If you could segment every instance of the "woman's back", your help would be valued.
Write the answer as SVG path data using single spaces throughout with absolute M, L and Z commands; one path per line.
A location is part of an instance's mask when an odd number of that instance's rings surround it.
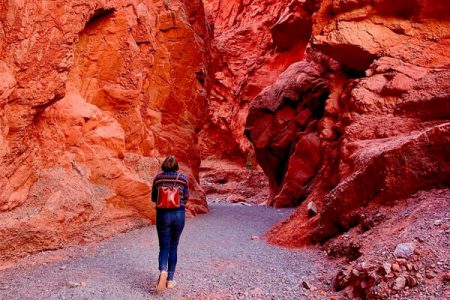
M 180 204 L 180 208 L 184 209 L 186 202 L 189 197 L 188 181 L 187 177 L 183 173 L 179 173 L 175 171 L 171 171 L 167 172 L 162 172 L 156 175 L 153 182 L 152 191 L 152 201 L 157 203 L 158 199 L 158 193 L 161 187 L 176 187 L 181 195 Z M 157 208 L 158 209 L 164 209 L 162 208 Z

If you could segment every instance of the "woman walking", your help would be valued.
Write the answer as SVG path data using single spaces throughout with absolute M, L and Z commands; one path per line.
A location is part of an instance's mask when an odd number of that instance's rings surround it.
M 163 171 L 154 178 L 152 189 L 152 201 L 156 203 L 156 224 L 160 248 L 159 257 L 159 267 L 160 273 L 156 288 L 157 292 L 161 293 L 167 288 L 174 288 L 176 284 L 174 280 L 174 276 L 177 260 L 177 250 L 179 239 L 184 227 L 185 221 L 185 204 L 189 197 L 188 181 L 185 175 L 178 172 L 179 166 L 175 157 L 170 154 L 164 161 L 161 167 Z

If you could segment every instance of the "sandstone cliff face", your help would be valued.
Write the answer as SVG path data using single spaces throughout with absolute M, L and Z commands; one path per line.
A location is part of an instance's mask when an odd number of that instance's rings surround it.
M 245 1 L 235 0 L 226 1 L 212 0 L 205 0 L 206 15 L 213 32 L 212 50 L 214 58 L 213 70 L 214 75 L 209 107 L 209 116 L 207 124 L 201 134 L 202 156 L 207 157 L 229 158 L 240 159 L 252 149 L 243 133 L 250 102 L 261 90 L 275 81 L 280 73 L 284 71 L 291 63 L 301 60 L 312 29 L 311 17 L 312 9 L 312 1 L 270 0 Z
M 271 190 L 270 202 L 278 207 L 302 204 L 295 214 L 287 221 L 275 227 L 268 236 L 273 242 L 288 245 L 300 245 L 324 240 L 352 227 L 361 221 L 364 207 L 370 202 L 389 203 L 422 189 L 448 184 L 450 169 L 449 155 L 450 151 L 450 72 L 449 11 L 443 1 L 419 1 L 400 3 L 388 1 L 335 1 L 319 2 L 314 13 L 311 41 L 304 59 L 290 66 L 273 84 L 258 95 L 251 105 L 246 127 L 246 132 L 255 149 L 258 161 L 269 178 Z M 312 200 L 318 206 L 319 214 L 311 219 L 307 217 L 306 206 Z
M 151 181 L 165 155 L 172 153 L 180 160 L 183 171 L 189 175 L 193 198 L 188 210 L 193 214 L 207 212 L 205 197 L 198 183 L 200 159 L 197 135 L 204 124 L 207 108 L 209 55 L 207 50 L 209 42 L 201 1 L 146 1 L 142 0 L 92 1 L 3 1 L 0 7 L 0 146 L 0 213 L 2 220 L 0 227 L 0 255 L 2 259 L 43 249 L 51 249 L 74 243 L 106 237 L 116 232 L 147 224 L 154 219 L 154 208 L 149 199 Z

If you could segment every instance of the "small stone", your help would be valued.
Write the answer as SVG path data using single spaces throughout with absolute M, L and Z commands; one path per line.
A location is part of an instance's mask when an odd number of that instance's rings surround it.
M 446 272 L 443 277 L 443 281 L 447 282 L 450 281 L 450 271 L 448 272 Z
M 414 251 L 415 247 L 413 243 L 402 243 L 397 245 L 395 250 L 394 251 L 394 256 L 396 256 L 398 258 L 410 258 L 414 253 Z
M 408 271 L 412 271 L 414 268 L 414 266 L 413 265 L 408 263 L 406 266 Z
M 303 288 L 307 289 L 311 289 L 312 286 L 307 281 L 303 280 L 302 283 Z
M 61 266 L 60 269 L 61 270 L 66 270 L 67 266 L 63 265 L 65 266 Z
M 253 235 L 252 237 L 251 235 L 251 240 L 258 240 L 261 238 L 259 236 Z
M 307 204 L 307 208 L 308 216 L 311 217 L 317 215 L 317 208 L 316 204 L 312 201 L 311 201 Z
M 438 220 L 440 219 L 434 221 L 434 226 L 440 226 L 442 224 L 442 220 Z
M 411 276 L 407 276 L 406 278 L 406 282 L 409 287 L 414 287 L 418 285 L 418 284 L 417 280 L 413 277 Z
M 400 272 L 401 269 L 400 268 L 399 264 L 395 263 L 393 264 L 392 265 L 392 270 L 395 272 Z
M 367 69 L 366 71 L 365 69 L 365 73 L 366 77 L 369 77 L 373 75 L 374 73 L 375 72 L 371 69 Z
M 86 283 L 86 282 L 82 282 L 81 281 L 80 286 L 84 288 L 84 286 L 85 288 L 87 284 Z
M 416 237 L 415 239 L 421 243 L 425 242 L 423 241 L 425 240 L 421 237 Z
M 401 276 L 396 279 L 394 284 L 393 289 L 398 290 L 404 289 L 406 285 L 406 278 L 402 276 Z
M 416 273 L 416 277 L 418 280 L 422 280 L 423 278 L 423 277 L 419 272 L 417 275 Z
M 383 268 L 385 272 L 385 274 L 389 274 L 391 273 L 391 269 L 392 265 L 390 263 L 386 262 L 383 263 Z
M 81 286 L 81 284 L 77 282 L 69 281 L 67 284 L 68 287 L 71 288 L 76 288 Z
M 402 266 L 406 264 L 406 259 L 402 258 L 397 258 L 396 261 L 398 264 Z
M 436 276 L 431 272 L 426 272 L 425 277 L 428 279 L 432 279 Z

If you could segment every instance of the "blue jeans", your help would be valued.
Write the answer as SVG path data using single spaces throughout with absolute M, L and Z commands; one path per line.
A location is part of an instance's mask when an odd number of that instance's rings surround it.
M 168 271 L 168 280 L 173 280 L 177 261 L 177 250 L 179 239 L 185 224 L 185 212 L 183 208 L 182 210 L 158 210 L 157 213 L 156 224 L 159 242 L 160 251 L 159 254 L 159 271 Z

